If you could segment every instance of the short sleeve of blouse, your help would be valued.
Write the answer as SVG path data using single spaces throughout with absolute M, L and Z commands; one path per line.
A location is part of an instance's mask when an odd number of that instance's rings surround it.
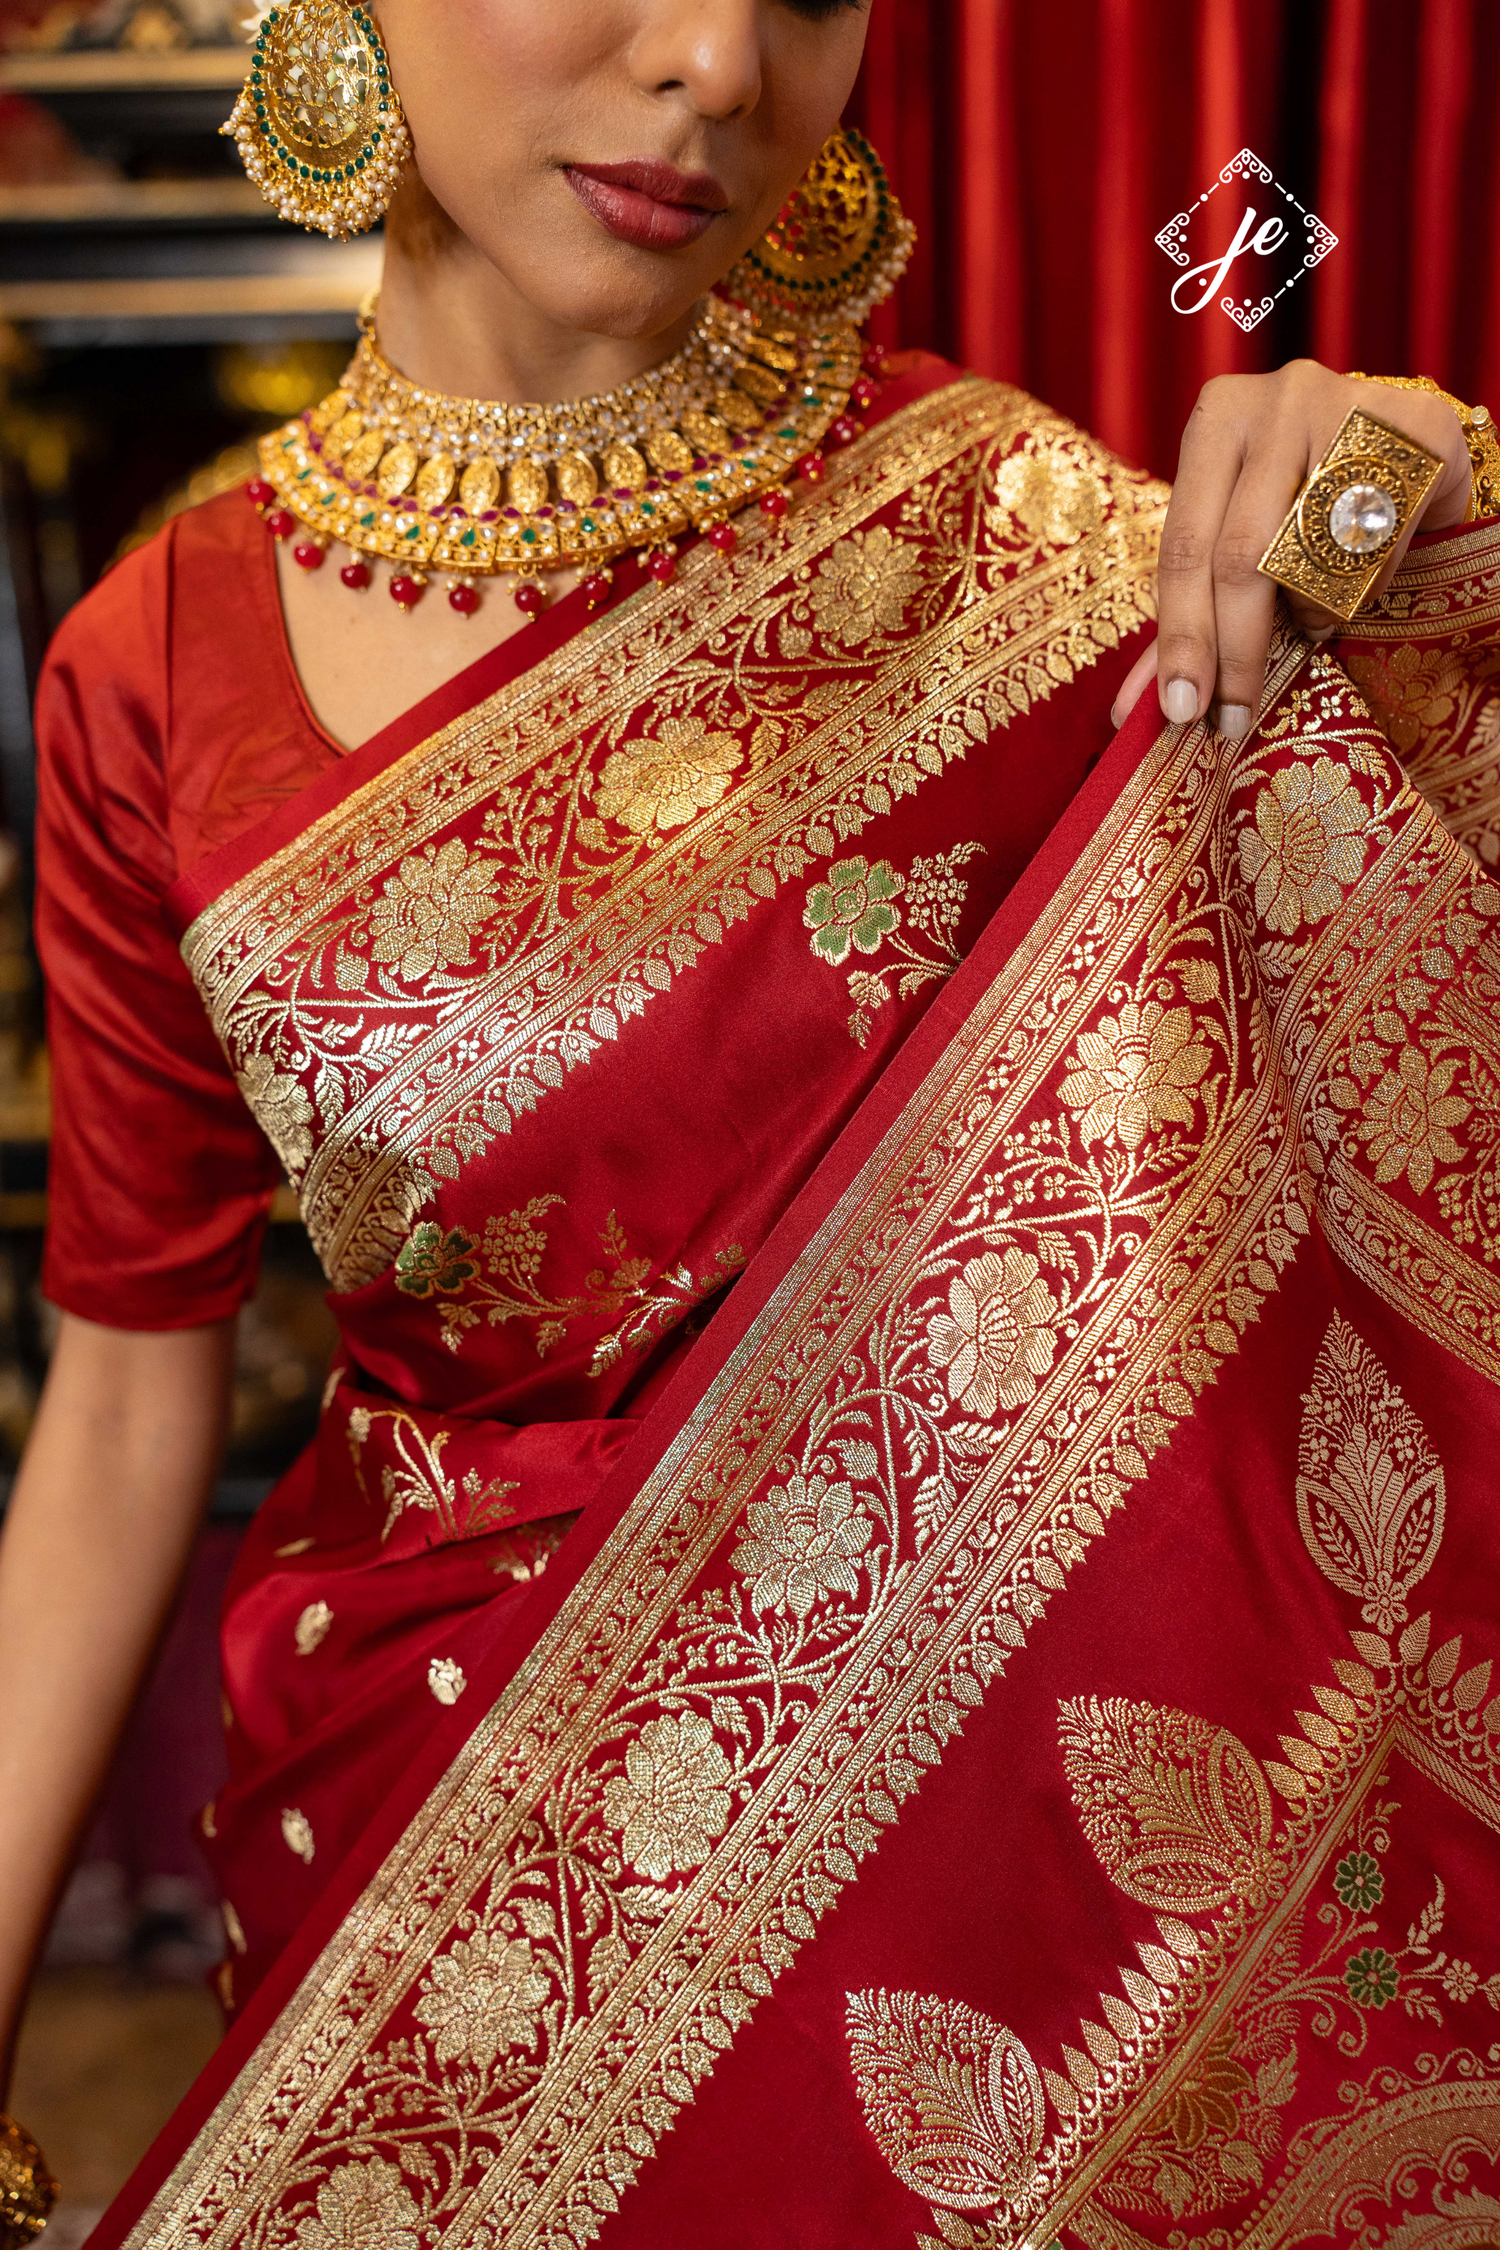
M 260 1241 L 278 1174 L 277 1160 L 247 1109 L 161 911 L 164 893 L 176 875 L 167 798 L 165 739 L 171 717 L 167 644 L 171 590 L 171 541 L 162 538 L 118 566 L 64 622 L 49 654 L 38 696 L 37 937 L 47 990 L 53 1114 L 44 1292 L 61 1308 L 98 1323 L 131 1329 L 176 1330 L 234 1314 L 254 1286 Z

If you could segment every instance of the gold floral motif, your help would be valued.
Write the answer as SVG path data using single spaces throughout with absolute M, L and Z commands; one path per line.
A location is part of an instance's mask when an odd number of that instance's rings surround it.
M 1055 1359 L 1059 1308 L 1033 1254 L 1011 1247 L 1001 1256 L 989 1250 L 967 1263 L 949 1285 L 947 1312 L 934 1315 L 928 1323 L 928 1349 L 934 1367 L 945 1371 L 949 1395 L 968 1412 L 987 1418 L 1000 1409 L 1010 1411 L 1032 1396 Z
M 482 1929 L 470 1939 L 458 1941 L 437 1958 L 412 2011 L 419 2024 L 435 2034 L 434 2053 L 439 2065 L 457 2060 L 487 2072 L 500 2054 L 536 2044 L 539 2012 L 549 1992 L 549 1980 L 538 1967 L 530 1945 L 522 1938 L 505 1939 Z
M 341 2167 L 318 2189 L 316 2215 L 302 2219 L 295 2236 L 296 2250 L 421 2250 L 421 2216 L 398 2168 L 379 2157 Z
M 631 834 L 640 836 L 681 827 L 723 799 L 745 754 L 731 733 L 709 731 L 702 716 L 663 720 L 656 738 L 627 741 L 607 759 L 593 798 L 600 818 L 619 821 Z
M 625 1774 L 610 1781 L 605 1793 L 604 1816 L 621 1834 L 621 1849 L 627 1861 L 650 1880 L 660 1881 L 674 1873 L 691 1871 L 703 1861 L 729 1821 L 731 1768 L 707 1721 L 695 1712 L 662 1715 L 647 1722 L 625 1752 Z
M 407 1508 L 435 1515 L 441 1543 L 460 1541 L 502 1528 L 515 1511 L 506 1503 L 517 1488 L 515 1480 L 483 1479 L 474 1468 L 457 1479 L 446 1472 L 442 1458 L 453 1434 L 451 1427 L 427 1434 L 415 1416 L 399 1408 L 376 1408 L 356 1404 L 348 1413 L 347 1437 L 360 1491 L 368 1497 L 363 1450 L 378 1426 L 387 1440 L 379 1487 L 387 1512 L 380 1536 L 383 1544 Z
M 1417 1194 L 1426 1193 L 1438 1164 L 1456 1164 L 1464 1153 L 1451 1128 L 1468 1118 L 1473 1104 L 1453 1091 L 1460 1060 L 1454 1055 L 1433 1062 L 1419 1047 L 1406 1045 L 1368 1093 L 1362 1094 L 1350 1081 L 1340 1080 L 1332 1090 L 1335 1103 L 1358 1112 L 1354 1128 L 1374 1161 L 1374 1179 L 1382 1185 L 1407 1177 Z
M 1193 1120 L 1193 1093 L 1209 1070 L 1212 1057 L 1196 1031 L 1190 1010 L 1152 1001 L 1126 1003 L 1117 1018 L 1102 1017 L 1096 1029 L 1081 1033 L 1060 1090 L 1062 1099 L 1077 1116 L 1084 1141 L 1116 1139 L 1128 1150 L 1138 1149 L 1149 1134 L 1169 1123 L 1190 1127 Z
M 907 606 L 922 583 L 919 551 L 880 525 L 866 532 L 856 532 L 836 543 L 815 578 L 811 596 L 812 611 L 822 635 L 856 648 L 902 628 Z
M 465 1691 L 467 1684 L 466 1676 L 461 1666 L 452 1658 L 433 1658 L 428 1665 L 427 1682 L 429 1690 L 437 1701 L 446 1707 L 454 1706 Z
M 823 1476 L 790 1477 L 785 1487 L 772 1487 L 765 1502 L 752 1502 L 747 1512 L 748 1533 L 733 1553 L 734 1568 L 752 1581 L 751 1602 L 756 1612 L 781 1609 L 804 1621 L 821 1595 L 839 1591 L 854 1599 L 860 1590 L 856 1562 L 870 1546 L 875 1527 L 859 1505 L 848 1481 L 829 1484 Z
M 520 1318 L 533 1322 L 537 1355 L 543 1359 L 564 1340 L 571 1322 L 581 1316 L 616 1321 L 626 1306 L 644 1297 L 651 1259 L 632 1254 L 615 1212 L 610 1212 L 598 1237 L 612 1264 L 589 1271 L 581 1292 L 567 1297 L 549 1297 L 540 1286 L 540 1268 L 549 1243 L 545 1214 L 563 1200 L 558 1194 L 543 1194 L 508 1212 L 490 1217 L 478 1241 L 460 1228 L 446 1230 L 429 1221 L 417 1226 L 396 1257 L 394 1276 L 398 1290 L 416 1299 L 436 1302 L 445 1346 L 457 1353 L 466 1334 L 483 1320 L 492 1327 Z
M 1362 870 L 1366 849 L 1367 813 L 1346 772 L 1327 757 L 1319 757 L 1310 769 L 1302 763 L 1280 769 L 1257 797 L 1254 826 L 1243 829 L 1238 843 L 1244 880 L 1254 885 L 1255 912 L 1273 930 L 1290 936 L 1301 924 L 1325 921 L 1340 905 L 1345 891 Z
M 312 1826 L 306 1815 L 299 1808 L 285 1808 L 280 1815 L 281 1832 L 287 1847 L 307 1864 L 311 1863 L 315 1855 L 315 1842 Z
M 1089 535 L 1098 527 L 1101 497 L 1084 464 L 1072 461 L 1059 462 L 1027 445 L 999 462 L 992 481 L 993 506 L 1000 526 L 1019 525 L 1032 540 L 1051 547 L 1067 546 Z
M 1362 1603 L 1364 1620 L 1385 1634 L 1406 1621 L 1408 1594 L 1434 1560 L 1445 1524 L 1445 1476 L 1421 1423 L 1372 1353 L 1342 1316 L 1335 1317 L 1322 1344 L 1304 1403 L 1296 1494 L 1298 1521 L 1309 1552 L 1326 1578 Z
M 294 1629 L 294 1643 L 299 1656 L 307 1657 L 314 1653 L 324 1640 L 333 1622 L 333 1611 L 325 1600 L 317 1600 L 305 1607 L 298 1617 Z
M 393 966 L 404 981 L 417 984 L 438 971 L 471 965 L 474 943 L 495 914 L 498 862 L 470 852 L 459 838 L 405 857 L 394 875 L 387 879 L 370 917 L 372 960 Z
M 239 1089 L 265 1135 L 279 1155 L 290 1178 L 295 1180 L 311 1157 L 313 1144 L 309 1128 L 314 1115 L 313 1105 L 299 1081 L 288 1073 L 278 1073 L 268 1055 L 252 1054 L 236 1077 Z
M 969 886 L 955 871 L 985 848 L 976 840 L 959 844 L 946 853 L 916 858 L 905 877 L 883 860 L 870 867 L 862 855 L 831 864 L 826 879 L 808 889 L 803 922 L 813 933 L 810 945 L 815 955 L 835 965 L 844 962 L 852 947 L 868 955 L 886 946 L 898 959 L 876 971 L 857 969 L 849 975 L 849 993 L 855 1005 L 847 1026 L 859 1046 L 867 1045 L 873 1012 L 894 997 L 886 978 L 894 978 L 899 996 L 906 1000 L 931 981 L 946 979 L 960 963 L 957 929 Z

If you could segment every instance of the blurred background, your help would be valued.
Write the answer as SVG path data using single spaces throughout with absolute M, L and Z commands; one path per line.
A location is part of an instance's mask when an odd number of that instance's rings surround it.
M 874 0 L 867 60 L 850 111 L 878 147 L 922 239 L 896 299 L 872 323 L 881 342 L 923 344 L 1036 392 L 1135 461 L 1170 476 L 1180 432 L 1205 378 L 1310 354 L 1338 368 L 1426 375 L 1500 412 L 1499 6 L 1492 0 Z M 378 274 L 378 239 L 337 246 L 278 227 L 218 136 L 247 59 L 232 0 L 0 0 L 0 1495 L 24 1441 L 49 1351 L 49 1316 L 36 1287 L 46 1206 L 47 1072 L 40 989 L 29 944 L 30 698 L 46 641 L 62 615 L 118 556 L 181 508 L 248 475 L 256 436 L 330 389 L 347 358 L 358 300 Z M 14 2098 L 67 2185 L 51 2244 L 78 2243 L 214 2044 L 219 2016 L 207 1986 L 222 1940 L 192 1821 L 221 1774 L 214 1615 L 246 1518 L 310 1433 L 331 1335 L 315 1261 L 285 1192 L 240 1342 L 233 1450 L 180 1607 L 59 1916 L 29 2021 Z M 1191 317 L 1171 308 L 1175 270 L 1153 238 L 1249 147 L 1339 241 L 1248 333 L 1211 304 Z

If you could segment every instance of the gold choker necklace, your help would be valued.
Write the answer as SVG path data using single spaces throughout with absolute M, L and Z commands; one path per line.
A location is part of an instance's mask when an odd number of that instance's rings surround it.
M 294 559 L 306 569 L 319 568 L 336 541 L 351 550 L 340 576 L 350 588 L 368 588 L 375 559 L 393 565 L 388 591 L 404 611 L 417 605 L 432 573 L 448 575 L 451 607 L 468 616 L 481 605 L 477 580 L 510 574 L 522 614 L 535 618 L 547 603 L 537 574 L 579 568 L 590 608 L 608 597 L 611 563 L 640 552 L 653 579 L 670 581 L 678 536 L 701 531 L 724 553 L 736 545 L 731 516 L 755 499 L 772 518 L 786 513 L 788 477 L 819 478 L 824 443 L 846 443 L 863 427 L 848 410 L 873 403 L 878 350 L 862 355 L 858 330 L 845 318 L 792 330 L 714 295 L 675 357 L 610 394 L 549 406 L 517 406 L 444 396 L 413 386 L 386 362 L 375 339 L 373 300 L 361 313 L 361 340 L 339 387 L 313 409 L 260 440 L 262 470 L 248 492 L 277 539 L 295 538 Z

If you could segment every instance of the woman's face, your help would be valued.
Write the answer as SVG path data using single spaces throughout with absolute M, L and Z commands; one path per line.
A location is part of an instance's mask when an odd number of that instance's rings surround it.
M 379 19 L 425 183 L 464 236 L 540 314 L 564 327 L 620 337 L 655 336 L 680 317 L 761 233 L 838 120 L 857 70 L 867 17 L 859 0 L 379 0 Z

